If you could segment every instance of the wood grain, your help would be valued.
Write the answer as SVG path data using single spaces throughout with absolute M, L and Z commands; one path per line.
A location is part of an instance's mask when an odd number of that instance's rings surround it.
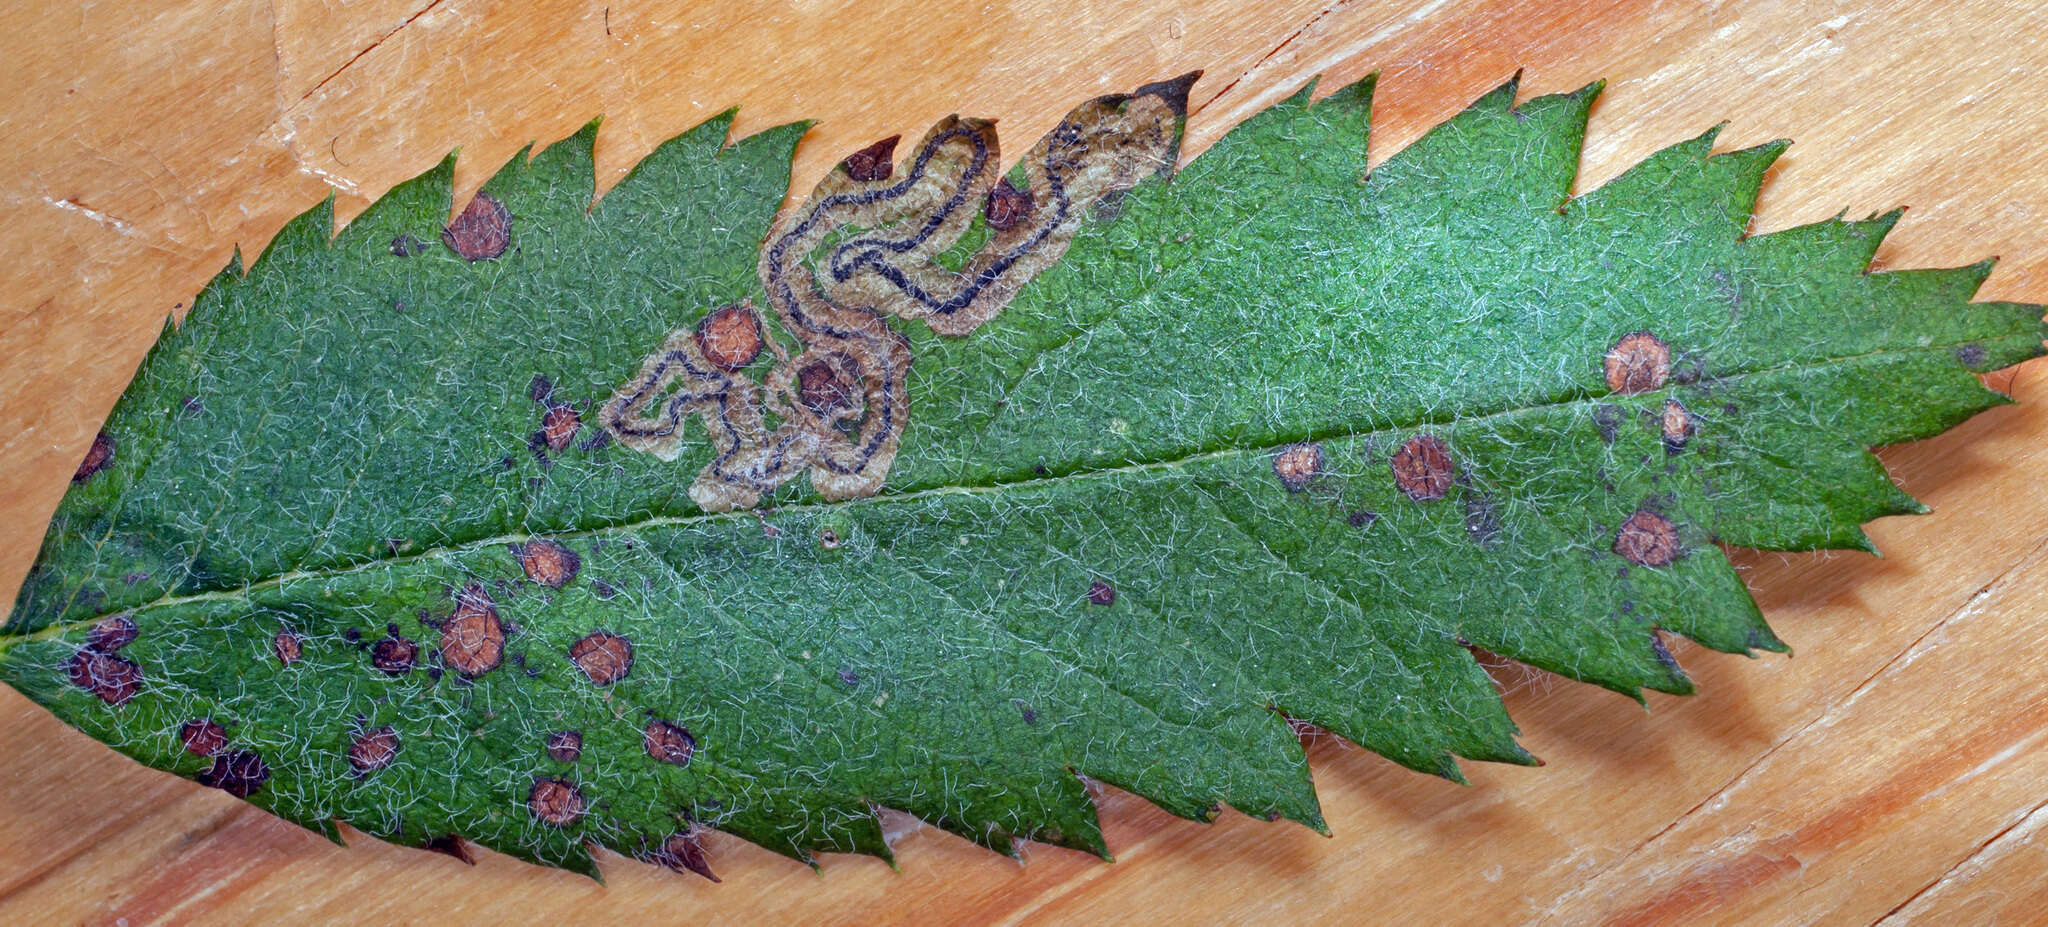
M 1372 152 L 1379 160 L 1520 68 L 1531 94 L 1611 81 L 1595 112 L 1580 189 L 1594 187 L 1649 151 L 1727 119 L 1726 147 L 1796 137 L 1765 189 L 1759 229 L 1913 205 L 1878 260 L 1895 268 L 2005 257 L 1982 296 L 2048 302 L 2048 153 L 2035 79 L 2048 64 L 2048 8 L 2022 1 L 1443 0 L 1375 3 L 1019 0 L 950 11 L 901 0 L 681 4 L 375 0 L 70 5 L 44 1 L 0 8 L 0 183 L 7 261 L 0 269 L 0 586 L 10 598 L 73 467 L 160 326 L 239 246 L 250 255 L 288 218 L 337 188 L 345 216 L 459 146 L 458 185 L 469 190 L 531 140 L 560 138 L 599 113 L 602 186 L 658 142 L 735 103 L 742 133 L 798 118 L 824 118 L 799 153 L 800 189 L 853 147 L 959 110 L 1000 118 L 1008 139 L 1034 139 L 1077 99 L 1200 67 L 1190 151 L 1319 72 L 1329 87 L 1383 69 Z M 1102 796 L 1115 865 L 1036 846 L 1023 867 L 904 820 L 898 873 L 871 859 L 829 858 L 821 875 L 727 838 L 712 842 L 720 886 L 609 856 L 606 886 L 484 853 L 475 867 L 360 837 L 344 850 L 214 791 L 141 768 L 65 727 L 12 692 L 0 692 L 0 923 L 397 923 L 463 920 L 971 923 L 1152 921 L 1596 923 L 2043 923 L 2048 880 L 2048 696 L 2036 668 L 2048 641 L 2048 363 L 1993 377 L 2020 399 L 1939 439 L 1884 452 L 1897 480 L 1938 511 L 1872 527 L 1890 557 L 1737 555 L 1765 610 L 1799 656 L 1752 661 L 1685 650 L 1702 695 L 1634 703 L 1513 666 L 1497 668 L 1542 769 L 1474 766 L 1469 789 L 1422 777 L 1326 737 L 1311 753 L 1334 838 L 1232 815 L 1209 827 L 1180 821 L 1114 790 Z

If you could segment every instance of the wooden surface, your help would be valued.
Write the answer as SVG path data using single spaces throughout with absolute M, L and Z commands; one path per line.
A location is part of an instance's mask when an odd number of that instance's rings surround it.
M 1383 68 L 1372 151 L 1380 158 L 1523 67 L 1526 93 L 1611 81 L 1594 113 L 1582 190 L 1655 149 L 1725 119 L 1728 148 L 1788 135 L 1798 141 L 1764 188 L 1761 229 L 1912 204 L 1879 260 L 1886 266 L 1950 265 L 2003 255 L 1982 296 L 2048 302 L 2048 147 L 2039 80 L 2048 63 L 2048 8 L 2034 1 L 1385 0 L 1355 3 L 1207 0 L 998 3 L 950 13 L 905 0 L 589 5 L 471 0 L 244 0 L 78 4 L 39 0 L 0 8 L 0 284 L 0 592 L 9 600 L 75 463 L 159 327 L 240 245 L 251 254 L 290 216 L 337 187 L 345 215 L 460 146 L 458 184 L 469 190 L 531 139 L 557 139 L 602 112 L 598 157 L 606 186 L 655 143 L 734 103 L 743 132 L 806 116 L 825 119 L 799 152 L 799 187 L 858 145 L 959 110 L 999 118 L 1012 145 L 1026 145 L 1079 98 L 1202 67 L 1190 150 L 1321 71 L 1329 88 Z M 1542 769 L 1472 766 L 1469 789 L 1417 775 L 1326 737 L 1310 752 L 1334 838 L 1231 814 L 1210 827 L 1177 820 L 1112 789 L 1101 802 L 1116 864 L 1040 846 L 1023 867 L 904 820 L 899 873 L 872 859 L 829 858 L 821 875 L 725 837 L 710 846 L 722 886 L 607 856 L 607 886 L 483 853 L 476 867 L 364 838 L 343 850 L 215 791 L 142 768 L 61 725 L 11 691 L 0 691 L 0 923 L 592 922 L 1091 922 L 1145 920 L 1367 923 L 2038 923 L 2048 919 L 2048 688 L 2041 673 L 2048 614 L 2048 364 L 1992 378 L 2021 399 L 1936 440 L 1885 452 L 1896 478 L 1938 512 L 1873 526 L 1889 557 L 1737 555 L 1766 612 L 1799 655 L 1752 660 L 1682 650 L 1703 694 L 1634 703 L 1515 666 L 1497 670 Z

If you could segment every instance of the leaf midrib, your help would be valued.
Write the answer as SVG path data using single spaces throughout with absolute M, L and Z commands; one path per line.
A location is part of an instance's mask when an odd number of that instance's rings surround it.
M 906 503 L 948 495 L 1005 492 L 1141 473 L 1168 472 L 1195 464 L 1243 455 L 1266 454 L 1293 443 L 1336 441 L 1427 427 L 1497 420 L 1611 398 L 1616 393 L 1573 388 L 1549 399 L 1473 414 L 1423 415 L 1410 420 L 1364 429 L 1339 428 L 1293 436 L 1250 447 L 1230 446 L 1198 451 L 1171 458 L 1098 468 L 1081 468 L 1015 480 L 996 479 L 984 485 L 950 484 L 848 500 L 809 502 L 725 512 L 653 516 L 589 528 L 534 532 L 511 532 L 343 566 L 288 571 L 241 585 L 185 594 L 166 595 L 149 602 L 106 611 L 23 634 L 0 633 L 0 656 L 22 643 L 57 638 L 87 628 L 108 617 L 205 602 L 245 599 L 252 593 L 298 582 L 346 576 L 381 568 L 394 567 L 544 538 L 556 540 L 625 535 L 650 529 L 736 521 L 770 514 L 841 511 L 852 507 Z M 1947 352 L 1985 340 L 1978 338 L 1958 342 L 1879 350 L 1812 361 L 1753 368 L 1711 378 L 1711 382 L 1724 383 L 1785 372 L 1819 369 L 1875 357 Z M 1654 396 L 1669 390 L 1637 395 Z

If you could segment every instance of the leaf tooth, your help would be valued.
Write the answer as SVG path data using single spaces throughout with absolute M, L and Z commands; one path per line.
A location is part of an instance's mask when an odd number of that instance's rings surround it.
M 1746 243 L 1749 247 L 1779 250 L 1789 255 L 1797 266 L 1846 278 L 1869 275 L 1871 258 L 1904 213 L 1903 207 L 1860 220 L 1845 220 L 1840 217 L 1751 237 Z M 1845 278 L 1840 284 L 1853 288 L 1861 288 L 1860 281 Z
M 1507 80 L 1481 96 L 1467 107 L 1465 113 L 1485 113 L 1506 114 L 1511 110 L 1519 91 L 1519 85 L 1524 72 L 1518 68 Z
M 1744 149 L 1711 156 L 1705 164 L 1719 194 L 1721 211 L 1739 234 L 1746 234 L 1765 174 L 1791 143 L 1789 139 L 1777 139 Z
M 250 286 L 269 278 L 287 276 L 301 269 L 289 259 L 296 256 L 325 250 L 333 236 L 334 224 L 334 194 L 332 189 L 319 204 L 288 221 L 260 251 L 249 267 L 249 271 L 236 282 L 240 286 Z M 240 249 L 238 245 L 236 262 L 240 263 Z

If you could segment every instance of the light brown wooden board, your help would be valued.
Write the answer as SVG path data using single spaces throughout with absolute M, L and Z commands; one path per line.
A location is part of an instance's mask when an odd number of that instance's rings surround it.
M 898 0 L 645 4 L 418 0 L 75 4 L 38 0 L 0 8 L 0 254 L 0 590 L 10 599 L 76 462 L 161 324 L 241 245 L 251 255 L 288 218 L 339 187 L 344 215 L 458 147 L 465 193 L 532 139 L 558 139 L 599 113 L 602 186 L 658 142 L 733 104 L 743 133 L 798 118 L 823 118 L 798 155 L 799 189 L 859 144 L 959 111 L 999 118 L 1013 146 L 1035 138 L 1078 99 L 1201 67 L 1189 151 L 1321 72 L 1327 89 L 1383 68 L 1372 147 L 1378 161 L 1522 67 L 1528 94 L 1611 81 L 1594 114 L 1580 189 L 1594 187 L 1643 155 L 1725 119 L 1729 148 L 1786 135 L 1798 141 L 1765 186 L 1759 229 L 1912 205 L 1878 261 L 1889 268 L 2004 258 L 1982 297 L 2048 301 L 2047 7 L 2027 1 L 1443 0 L 1337 4 L 1022 0 L 950 10 Z M 1799 656 L 1752 661 L 1682 649 L 1702 695 L 1633 702 L 1517 667 L 1497 668 L 1541 770 L 1473 765 L 1469 789 L 1418 775 L 1327 737 L 1310 751 L 1334 838 L 1229 814 L 1212 826 L 1181 822 L 1114 790 L 1101 803 L 1116 864 L 1037 846 L 1025 867 L 904 821 L 899 873 L 872 859 L 828 858 L 822 875 L 722 836 L 710 846 L 723 886 L 606 856 L 607 886 L 484 853 L 476 867 L 360 837 L 343 850 L 215 791 L 144 769 L 72 731 L 12 692 L 0 692 L 0 922 L 442 923 L 478 920 L 632 923 L 654 920 L 947 923 L 1116 921 L 1701 923 L 2042 922 L 2047 895 L 2048 709 L 2048 493 L 2048 363 L 1992 377 L 2020 399 L 1936 440 L 1884 452 L 1896 478 L 1938 510 L 1871 529 L 1890 557 L 1737 555 L 1764 609 Z

